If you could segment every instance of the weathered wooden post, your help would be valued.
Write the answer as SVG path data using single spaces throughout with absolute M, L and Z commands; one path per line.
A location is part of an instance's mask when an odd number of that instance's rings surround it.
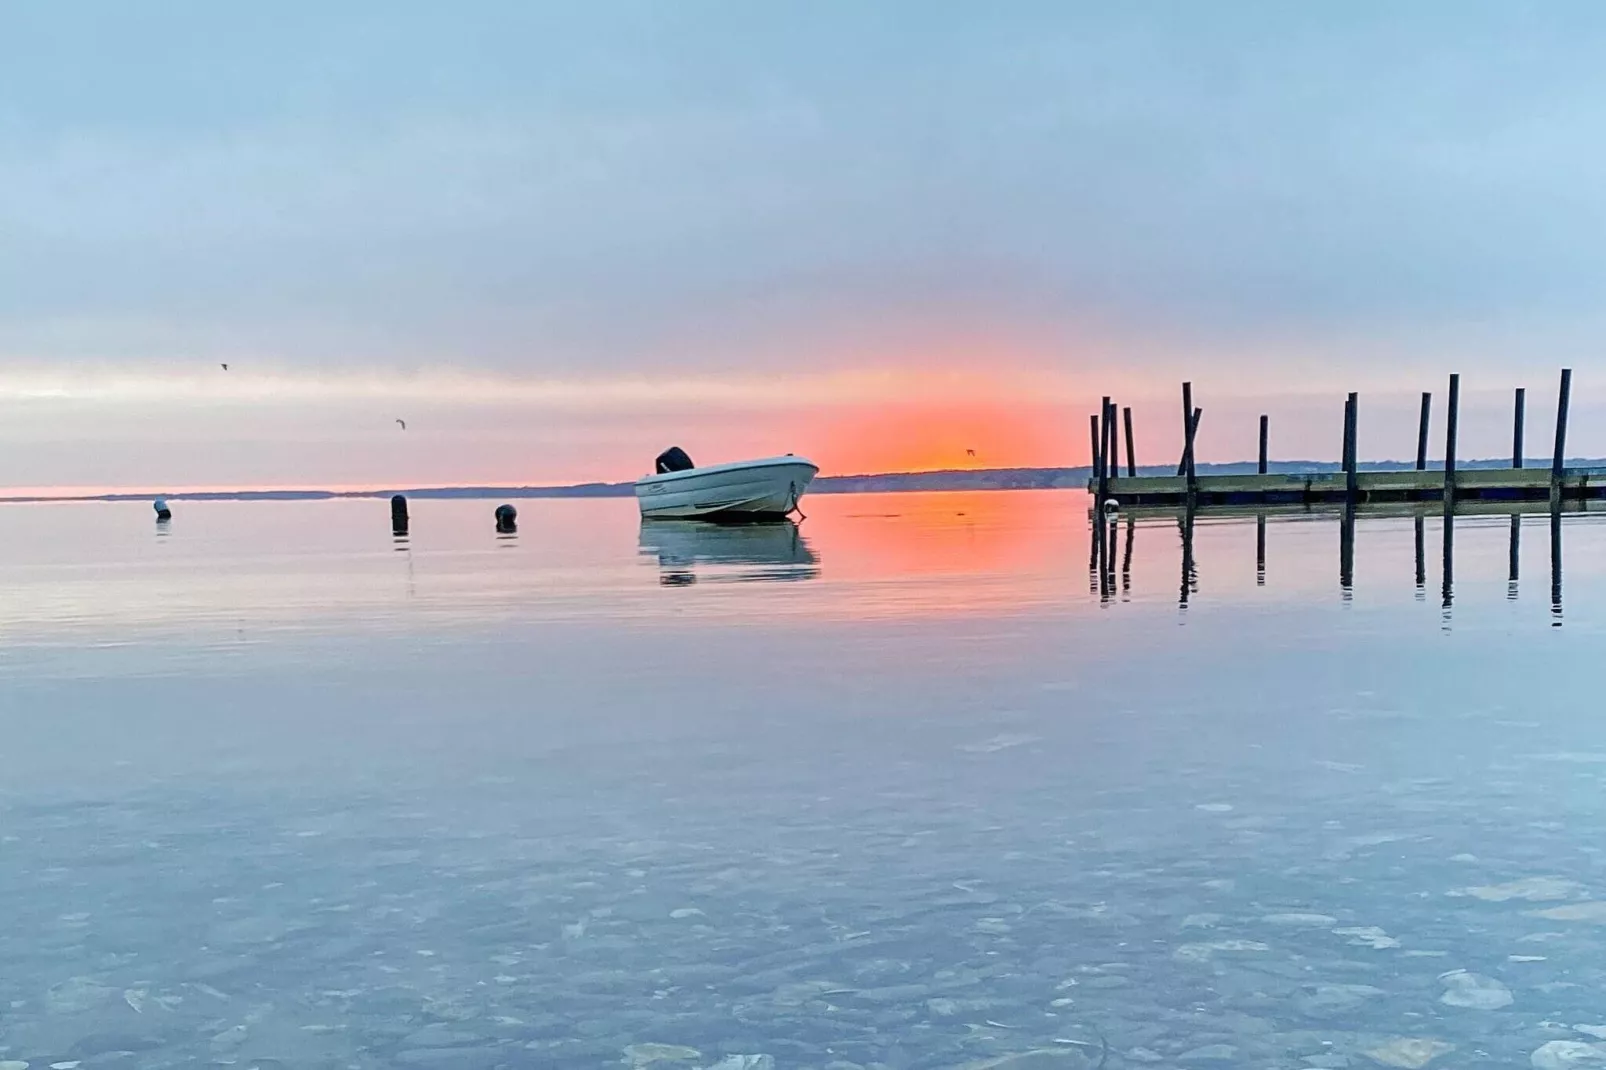
M 1258 466 L 1257 470 L 1259 475 L 1267 475 L 1268 468 L 1269 416 L 1262 413 L 1259 418 L 1259 435 Z
M 1119 427 L 1116 419 L 1117 407 L 1113 400 L 1106 398 L 1104 406 L 1104 424 L 1106 431 L 1105 453 L 1106 463 L 1106 492 L 1108 489 L 1109 481 L 1119 476 L 1120 469 L 1119 454 Z
M 1125 431 L 1127 466 L 1127 473 L 1129 477 L 1137 477 L 1137 468 L 1135 460 L 1135 449 L 1133 433 L 1132 411 L 1130 407 L 1123 407 L 1123 419 Z
M 1100 416 L 1090 413 L 1090 482 L 1096 486 L 1099 480 L 1099 464 L 1101 424 Z
M 1525 396 L 1525 388 L 1515 388 L 1514 409 L 1513 452 L 1513 469 L 1519 469 L 1523 468 L 1524 442 Z
M 407 535 L 409 526 L 409 519 L 407 501 L 403 495 L 397 494 L 390 499 L 390 508 L 393 534 L 398 536 Z
M 1560 501 L 1564 468 L 1566 432 L 1570 395 L 1571 369 L 1563 369 L 1561 373 L 1551 479 L 1551 497 L 1553 506 Z
M 502 534 L 508 534 L 515 533 L 517 529 L 517 513 L 515 507 L 510 504 L 502 504 L 497 507 L 494 512 L 496 531 Z
M 1108 447 L 1109 437 L 1109 427 L 1108 416 L 1110 398 L 1104 397 L 1101 402 L 1100 412 L 1099 433 L 1097 441 L 1098 460 L 1097 503 L 1101 517 L 1103 504 L 1108 495 L 1109 463 L 1110 459 Z
M 1195 506 L 1197 494 L 1197 478 L 1195 460 L 1195 446 L 1196 436 L 1202 414 L 1202 408 L 1195 407 L 1188 427 L 1185 451 L 1187 491 L 1187 505 L 1190 510 Z
M 1453 505 L 1455 493 L 1456 442 L 1458 423 L 1459 386 L 1459 374 L 1452 373 L 1449 378 L 1449 391 L 1447 407 L 1447 428 L 1443 499 L 1447 510 Z M 1447 535 L 1446 545 L 1448 548 L 1449 540 Z
M 1432 392 L 1423 392 L 1421 398 L 1418 441 L 1415 467 L 1417 471 L 1425 471 L 1426 467 Z
M 1346 501 L 1351 507 L 1356 502 L 1358 493 L 1357 452 L 1356 438 L 1358 419 L 1358 394 L 1352 391 L 1348 396 L 1345 408 L 1342 462 L 1345 475 Z
M 1189 457 L 1188 448 L 1194 409 L 1192 398 L 1192 385 L 1190 381 L 1182 384 L 1184 446 L 1177 470 L 1177 476 L 1183 476 L 1187 474 Z

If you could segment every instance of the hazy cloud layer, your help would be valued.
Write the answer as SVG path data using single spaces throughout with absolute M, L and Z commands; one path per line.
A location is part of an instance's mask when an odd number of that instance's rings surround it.
M 1431 388 L 1450 367 L 1507 378 L 1575 362 L 1583 391 L 1606 321 L 1606 154 L 1597 135 L 1606 106 L 1606 9 L 1590 3 L 1133 4 L 723 3 L 214 3 L 22 2 L 0 6 L 0 364 L 15 369 L 119 365 L 163 371 L 211 361 L 331 374 L 452 367 L 525 380 L 572 381 L 1014 364 L 1145 386 L 1185 373 L 1235 396 L 1319 387 Z

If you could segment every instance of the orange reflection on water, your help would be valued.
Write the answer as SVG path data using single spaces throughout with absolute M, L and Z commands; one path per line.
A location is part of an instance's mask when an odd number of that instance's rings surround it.
M 845 579 L 883 578 L 939 574 L 1016 574 L 1036 577 L 1047 571 L 1063 571 L 1078 545 L 1085 551 L 1088 539 L 1084 524 L 1073 524 L 1071 519 L 1085 516 L 1085 496 L 1053 491 L 1002 492 L 972 491 L 964 492 L 821 495 L 807 501 L 811 515 L 803 530 L 820 549 L 830 576 Z

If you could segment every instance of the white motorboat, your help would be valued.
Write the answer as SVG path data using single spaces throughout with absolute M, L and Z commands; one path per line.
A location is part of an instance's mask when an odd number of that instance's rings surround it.
M 806 459 L 792 455 L 696 468 L 684 451 L 674 447 L 657 458 L 656 473 L 636 481 L 635 490 L 643 519 L 699 519 L 733 521 L 751 521 L 782 518 L 794 512 L 802 495 L 818 471 L 818 467 Z

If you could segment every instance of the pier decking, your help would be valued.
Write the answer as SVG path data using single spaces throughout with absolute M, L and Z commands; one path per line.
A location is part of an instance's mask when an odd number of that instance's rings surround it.
M 1558 481 L 1549 467 L 1513 469 L 1462 469 L 1447 477 L 1444 472 L 1411 470 L 1354 473 L 1353 500 L 1346 472 L 1195 476 L 1191 487 L 1187 476 L 1111 476 L 1106 482 L 1105 495 L 1124 508 L 1132 506 L 1181 506 L 1191 502 L 1198 506 L 1249 505 L 1302 505 L 1384 502 L 1443 501 L 1447 478 L 1452 480 L 1454 500 L 1549 501 L 1554 486 L 1562 500 L 1606 498 L 1606 470 L 1595 468 L 1564 469 Z M 1089 493 L 1098 494 L 1098 479 L 1089 480 Z

